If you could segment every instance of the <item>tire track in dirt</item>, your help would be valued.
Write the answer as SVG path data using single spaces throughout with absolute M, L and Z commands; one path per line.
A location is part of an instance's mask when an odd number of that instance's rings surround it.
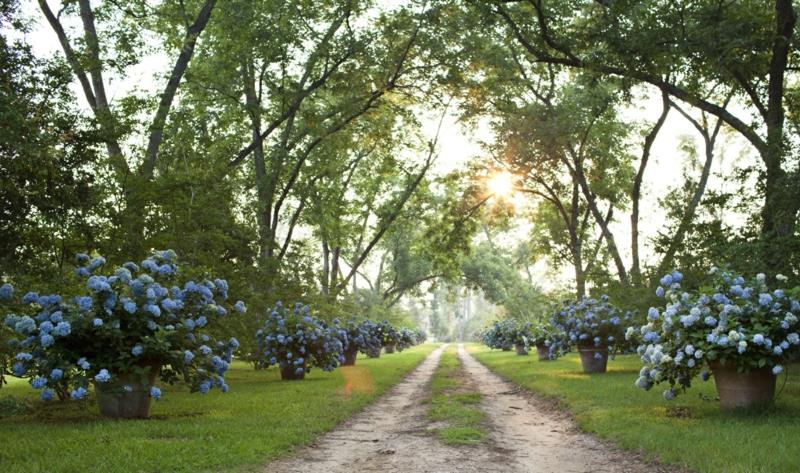
M 506 472 L 551 473 L 607 473 L 626 472 L 637 473 L 676 472 L 680 470 L 651 462 L 646 462 L 631 452 L 620 449 L 589 434 L 580 432 L 567 414 L 555 411 L 544 402 L 494 373 L 467 353 L 462 344 L 458 346 L 459 359 L 472 384 L 483 395 L 481 406 L 490 422 L 489 443 L 493 448 L 506 453 Z

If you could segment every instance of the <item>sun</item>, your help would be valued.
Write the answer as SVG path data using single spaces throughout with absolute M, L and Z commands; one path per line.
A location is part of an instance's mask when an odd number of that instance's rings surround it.
M 496 174 L 491 177 L 488 182 L 488 188 L 492 195 L 502 198 L 511 195 L 514 190 L 514 184 L 513 175 L 504 171 Z

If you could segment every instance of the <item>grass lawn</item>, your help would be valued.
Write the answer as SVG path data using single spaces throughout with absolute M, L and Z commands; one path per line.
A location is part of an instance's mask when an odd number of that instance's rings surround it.
M 423 345 L 377 359 L 359 358 L 356 367 L 345 367 L 328 374 L 316 369 L 302 381 L 281 381 L 277 369 L 255 371 L 244 363 L 235 362 L 226 377 L 231 389 L 226 395 L 215 390 L 207 395 L 191 394 L 183 387 L 166 387 L 162 401 L 154 403 L 149 420 L 115 421 L 100 419 L 95 402 L 42 403 L 24 380 L 11 379 L 10 384 L 0 390 L 0 404 L 8 395 L 31 398 L 36 413 L 19 416 L 0 417 L 0 472 L 158 472 L 253 471 L 262 469 L 266 462 L 286 453 L 294 446 L 306 443 L 365 406 L 421 362 L 433 349 L 435 345 Z
M 653 459 L 685 466 L 698 472 L 755 473 L 799 472 L 800 465 L 800 365 L 793 365 L 788 380 L 772 409 L 760 412 L 723 412 L 715 401 L 702 400 L 701 396 L 713 399 L 715 395 L 713 379 L 706 383 L 698 380 L 688 392 L 669 402 L 663 399 L 658 385 L 648 393 L 633 386 L 641 365 L 637 356 L 623 356 L 609 362 L 609 373 L 589 375 L 582 374 L 579 358 L 576 353 L 552 362 L 540 362 L 532 357 L 521 357 L 509 352 L 493 351 L 480 345 L 470 345 L 469 350 L 480 361 L 499 374 L 533 391 L 559 400 L 575 417 L 581 428 L 617 442 L 623 447 L 645 451 Z M 776 388 L 780 389 L 784 379 L 781 375 Z
M 463 379 L 461 363 L 457 357 L 455 346 L 450 346 L 443 353 L 431 383 L 431 393 L 430 406 L 428 414 L 431 420 L 447 424 L 434 430 L 438 438 L 448 444 L 471 444 L 481 441 L 485 434 L 483 427 L 484 414 L 477 405 L 481 402 L 481 394 L 472 390 L 460 383 Z

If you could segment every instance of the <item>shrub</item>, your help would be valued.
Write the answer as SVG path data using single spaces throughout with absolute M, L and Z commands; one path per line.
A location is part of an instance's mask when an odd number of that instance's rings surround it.
M 376 327 L 375 323 L 369 320 L 361 321 L 349 320 L 344 329 L 346 333 L 346 341 L 344 342 L 345 352 L 352 350 L 356 351 L 368 356 L 372 356 L 379 355 L 383 345 L 383 339 Z
M 598 299 L 585 297 L 578 301 L 564 301 L 559 309 L 551 315 L 550 323 L 554 331 L 548 338 L 551 355 L 558 356 L 569 352 L 571 348 L 607 347 L 612 356 L 617 352 L 625 349 L 627 345 L 623 324 L 628 325 L 633 319 L 632 313 L 628 312 L 623 315 L 608 300 L 605 295 Z M 598 353 L 594 356 L 602 356 Z
M 680 283 L 683 277 L 677 272 L 664 276 L 657 290 L 658 296 L 666 298 L 663 309 L 649 308 L 647 324 L 641 327 L 640 332 L 643 342 L 637 350 L 644 364 L 636 383 L 637 387 L 647 390 L 660 383 L 668 383 L 671 387 L 662 393 L 668 400 L 690 387 L 693 379 L 699 374 L 704 381 L 710 378 L 709 364 L 716 363 L 735 366 L 740 373 L 764 367 L 779 375 L 784 369 L 784 365 L 800 352 L 800 303 L 781 289 L 770 290 L 762 273 L 749 282 L 739 275 L 712 269 L 712 282 L 693 293 L 682 291 Z M 784 276 L 778 275 L 777 281 L 785 281 Z M 629 335 L 636 334 L 629 328 Z
M 42 399 L 49 400 L 54 397 L 80 399 L 86 395 L 89 383 L 107 383 L 121 376 L 136 375 L 144 379 L 155 370 L 163 382 L 170 384 L 182 380 L 190 385 L 193 392 L 206 393 L 215 386 L 227 392 L 224 376 L 239 341 L 216 342 L 203 332 L 227 314 L 227 281 L 206 279 L 198 283 L 190 280 L 180 286 L 177 256 L 172 250 L 158 251 L 138 265 L 128 262 L 108 275 L 98 274 L 106 259 L 79 254 L 76 274 L 86 279 L 86 291 L 72 298 L 28 292 L 15 307 L 16 313 L 5 317 L 5 325 L 13 330 L 16 336 L 10 343 L 15 352 L 12 369 L 13 375 L 29 377 L 32 387 L 41 390 Z M 240 300 L 232 308 L 239 311 L 247 310 Z M 153 397 L 160 397 L 160 390 L 153 387 Z
M 334 325 L 329 326 L 311 314 L 310 306 L 298 304 L 290 311 L 278 302 L 267 318 L 263 327 L 255 333 L 263 363 L 267 366 L 277 365 L 282 369 L 293 368 L 296 374 L 309 373 L 314 366 L 326 371 L 332 371 L 344 361 L 344 346 L 347 341 L 346 331 Z

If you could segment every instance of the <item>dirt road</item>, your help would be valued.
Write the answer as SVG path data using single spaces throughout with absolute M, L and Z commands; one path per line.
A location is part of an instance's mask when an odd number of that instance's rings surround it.
M 370 406 L 335 429 L 317 439 L 312 445 L 299 449 L 293 456 L 268 464 L 265 471 L 272 473 L 341 472 L 464 472 L 468 473 L 489 472 L 593 473 L 616 472 L 650 473 L 676 471 L 666 467 L 643 462 L 637 456 L 613 447 L 577 430 L 567 415 L 556 412 L 517 387 L 497 376 L 477 361 L 459 345 L 458 355 L 466 374 L 465 384 L 482 393 L 481 407 L 487 415 L 487 441 L 471 446 L 451 446 L 440 443 L 428 430 L 435 426 L 427 417 L 427 403 L 430 382 L 444 348 L 437 349 L 408 376 Z

